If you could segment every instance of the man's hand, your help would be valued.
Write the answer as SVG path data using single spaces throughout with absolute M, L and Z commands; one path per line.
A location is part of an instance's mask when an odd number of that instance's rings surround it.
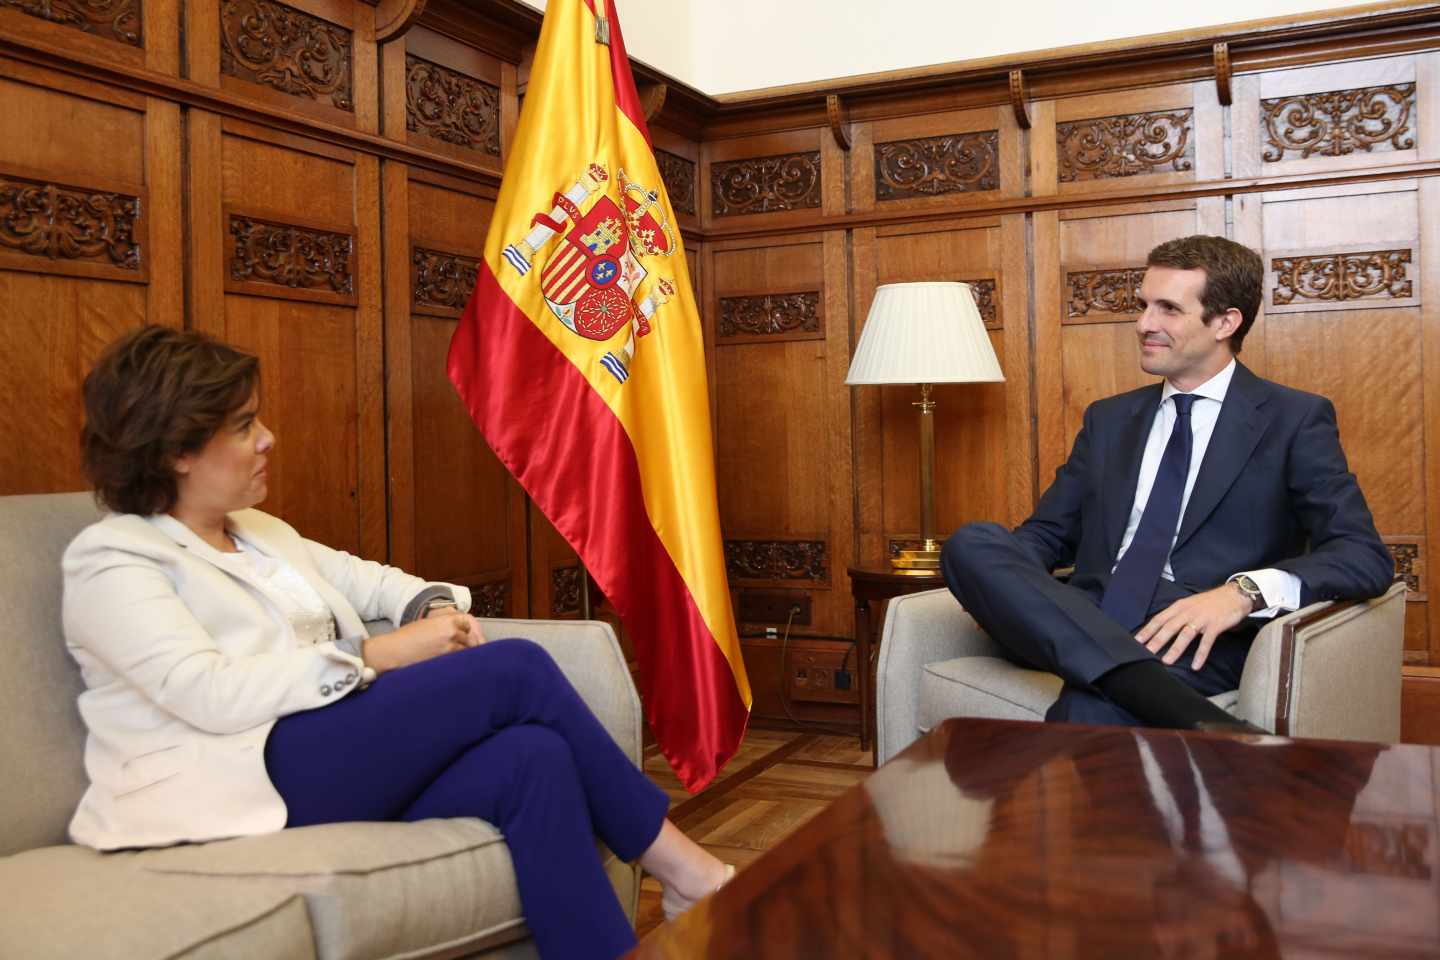
M 1168 644 L 1170 648 L 1161 658 L 1166 665 L 1174 664 L 1194 643 L 1196 648 L 1192 664 L 1192 670 L 1200 670 L 1206 661 L 1215 641 L 1220 634 L 1242 622 L 1251 612 L 1253 603 L 1230 582 L 1213 589 L 1178 600 L 1152 618 L 1136 635 L 1136 639 L 1154 653 L 1159 653 Z
M 486 639 L 477 620 L 469 614 L 440 609 L 391 633 L 366 640 L 363 646 L 363 661 L 379 674 L 461 649 L 480 645 Z

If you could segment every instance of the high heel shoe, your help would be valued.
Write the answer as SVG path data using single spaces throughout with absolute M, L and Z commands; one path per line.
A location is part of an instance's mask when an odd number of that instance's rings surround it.
M 685 897 L 674 888 L 669 886 L 664 886 L 662 896 L 662 910 L 667 922 L 672 921 L 694 905 L 697 901 Z M 733 864 L 724 864 L 724 876 L 721 882 L 715 886 L 711 893 L 717 891 L 732 879 L 737 871 Z

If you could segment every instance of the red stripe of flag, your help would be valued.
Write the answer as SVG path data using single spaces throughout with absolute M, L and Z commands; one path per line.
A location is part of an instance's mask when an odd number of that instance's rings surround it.
M 699 790 L 737 749 L 749 719 L 729 663 L 716 643 L 688 588 L 651 523 L 644 504 L 637 455 L 619 419 L 579 371 L 501 289 L 488 263 L 481 264 L 475 291 L 451 345 L 446 368 L 471 415 L 496 454 L 579 555 L 634 637 L 645 710 L 663 753 L 688 789 Z

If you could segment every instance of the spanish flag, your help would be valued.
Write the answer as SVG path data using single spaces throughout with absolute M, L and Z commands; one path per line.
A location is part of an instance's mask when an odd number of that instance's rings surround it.
M 748 720 L 751 697 L 730 605 L 718 516 L 702 333 L 681 240 L 657 167 L 612 0 L 549 0 L 520 123 L 507 163 L 475 290 L 449 347 L 448 374 L 488 444 L 574 549 L 619 613 L 638 653 L 642 701 L 662 751 L 688 790 L 702 789 L 737 750 Z

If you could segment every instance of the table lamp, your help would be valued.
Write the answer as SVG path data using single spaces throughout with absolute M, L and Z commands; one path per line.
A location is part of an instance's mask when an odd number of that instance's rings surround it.
M 852 385 L 919 384 L 922 398 L 913 404 L 920 412 L 921 547 L 917 550 L 903 550 L 890 564 L 898 572 L 925 574 L 939 569 L 940 544 L 936 539 L 934 511 L 934 403 L 930 394 L 935 383 L 976 382 L 1003 382 L 1004 378 L 969 286 L 958 282 L 913 282 L 878 286 L 844 383 Z

